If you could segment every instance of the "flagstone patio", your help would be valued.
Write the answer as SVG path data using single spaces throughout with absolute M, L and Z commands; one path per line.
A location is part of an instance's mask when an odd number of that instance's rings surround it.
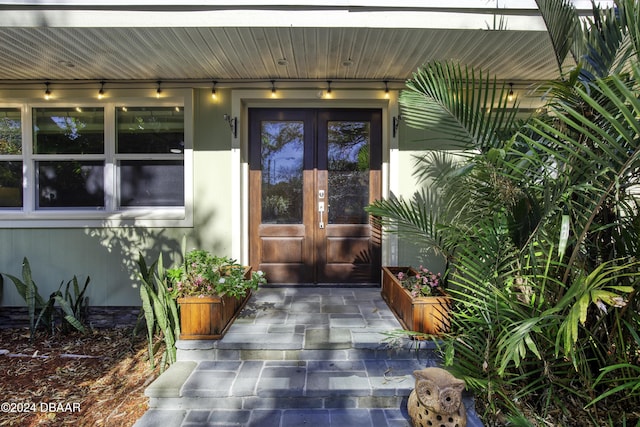
M 223 339 L 215 341 L 178 341 L 178 361 L 145 390 L 150 408 L 134 426 L 145 427 L 161 425 L 170 427 L 219 426 L 266 426 L 289 427 L 305 425 L 322 426 L 410 426 L 405 402 L 414 385 L 413 370 L 437 364 L 431 343 L 406 339 L 390 340 L 386 333 L 402 328 L 381 297 L 379 288 L 274 287 L 261 289 L 255 293 Z M 473 410 L 472 399 L 466 398 L 470 426 L 482 426 Z

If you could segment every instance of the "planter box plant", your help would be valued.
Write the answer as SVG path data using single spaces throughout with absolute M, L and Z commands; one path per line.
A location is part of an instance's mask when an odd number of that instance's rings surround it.
M 170 290 L 177 299 L 179 306 L 180 328 L 180 340 L 212 340 L 221 339 L 251 296 L 251 292 L 257 289 L 259 285 L 266 282 L 263 272 L 252 272 L 250 267 L 243 266 L 226 257 L 216 257 L 203 250 L 195 250 L 186 254 L 184 263 L 179 267 L 167 271 L 171 286 Z
M 416 277 L 421 277 L 418 271 L 410 267 L 382 267 L 382 296 L 405 330 L 437 335 L 448 332 L 450 328 L 449 314 L 451 309 L 451 300 L 439 286 L 435 286 L 430 290 L 431 296 L 422 296 L 416 289 Z M 435 276 L 434 280 L 438 280 L 440 276 Z

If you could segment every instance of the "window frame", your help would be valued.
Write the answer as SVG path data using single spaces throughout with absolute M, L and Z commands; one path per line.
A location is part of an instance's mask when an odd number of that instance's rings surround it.
M 100 101 L 90 98 L 74 99 L 62 99 L 58 101 L 36 101 L 19 104 L 10 102 L 0 104 L 1 108 L 19 108 L 21 112 L 22 142 L 22 155 L 0 155 L 0 160 L 22 161 L 23 173 L 23 208 L 0 208 L 0 227 L 28 228 L 149 226 L 154 227 L 165 227 L 169 226 L 182 227 L 193 225 L 193 98 L 192 90 L 177 90 L 173 96 L 160 99 L 144 98 L 116 98 Z M 104 154 L 33 154 L 34 129 L 33 109 L 42 108 L 77 108 L 99 107 L 104 109 Z M 97 160 L 104 161 L 104 180 L 105 202 L 104 208 L 38 208 L 37 179 L 37 161 L 50 161 L 63 160 Z M 116 153 L 116 108 L 129 107 L 179 107 L 183 109 L 184 123 L 184 149 L 182 155 L 149 153 L 122 154 Z M 177 160 L 181 159 L 183 163 L 184 199 L 183 206 L 169 206 L 119 207 L 118 165 L 120 160 L 156 160 L 160 158 Z

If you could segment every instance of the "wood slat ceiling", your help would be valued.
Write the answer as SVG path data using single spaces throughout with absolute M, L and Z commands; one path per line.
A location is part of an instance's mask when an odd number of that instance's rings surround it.
M 362 28 L 306 28 L 252 27 L 230 28 L 226 27 L 204 28 L 117 28 L 1 27 L 0 32 L 0 57 L 2 61 L 0 80 L 137 80 L 204 79 L 224 81 L 277 79 L 326 80 L 350 79 L 404 81 L 422 64 L 431 60 L 454 60 L 480 67 L 507 81 L 536 81 L 557 78 L 557 68 L 548 36 L 545 32 L 428 29 Z M 287 66 L 277 65 L 280 59 L 287 59 Z M 350 59 L 354 65 L 347 67 L 342 64 Z

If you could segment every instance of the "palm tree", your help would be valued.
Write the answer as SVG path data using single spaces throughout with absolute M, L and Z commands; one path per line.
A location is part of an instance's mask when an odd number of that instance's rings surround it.
M 638 193 L 640 182 L 640 5 L 634 0 L 618 0 L 613 9 L 594 8 L 592 18 L 581 22 L 568 0 L 537 1 L 556 53 L 560 78 L 541 87 L 548 100 L 542 112 L 519 122 L 516 108 L 506 108 L 506 88 L 477 70 L 452 63 L 431 62 L 416 72 L 400 97 L 402 113 L 409 125 L 422 128 L 437 127 L 444 139 L 470 151 L 463 162 L 446 164 L 446 154 L 431 152 L 418 160 L 417 177 L 432 178 L 430 186 L 409 200 L 394 198 L 374 202 L 368 212 L 381 217 L 387 229 L 419 239 L 437 248 L 448 259 L 450 291 L 458 303 L 454 319 L 455 333 L 442 343 L 443 355 L 452 372 L 465 379 L 484 405 L 485 423 L 499 426 L 507 418 L 522 425 L 550 421 L 557 425 L 623 425 L 640 417 L 635 408 L 640 407 L 640 320 L 638 299 L 640 227 Z M 433 209 L 428 200 L 440 200 Z

